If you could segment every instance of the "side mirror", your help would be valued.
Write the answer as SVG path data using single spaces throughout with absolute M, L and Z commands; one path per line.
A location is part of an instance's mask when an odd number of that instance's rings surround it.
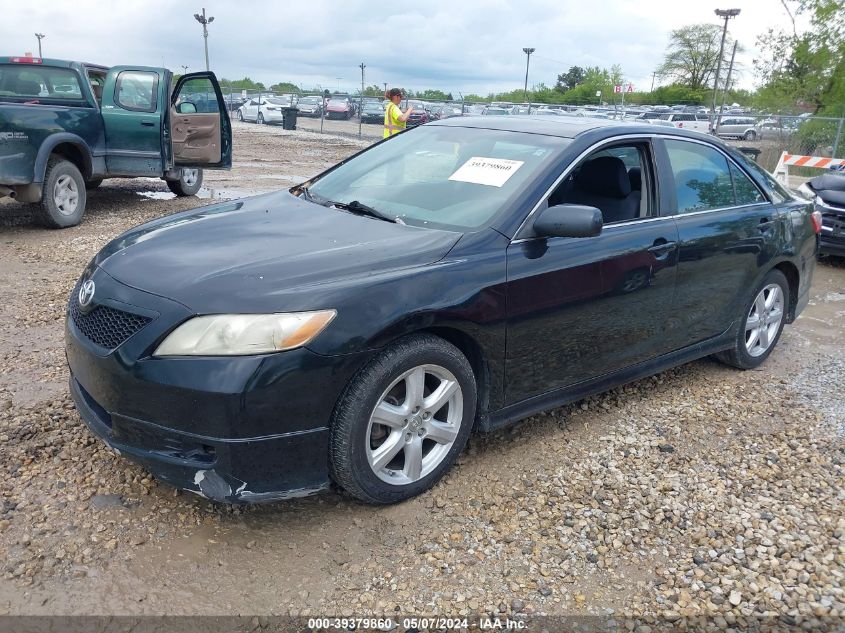
M 182 114 L 192 114 L 197 112 L 197 108 L 195 104 L 191 102 L 183 102 L 178 104 L 176 108 L 177 113 Z
M 572 204 L 562 204 L 549 207 L 542 211 L 534 221 L 533 226 L 534 231 L 538 236 L 549 237 L 592 237 L 597 236 L 601 233 L 603 225 L 603 218 L 600 210 L 594 207 Z

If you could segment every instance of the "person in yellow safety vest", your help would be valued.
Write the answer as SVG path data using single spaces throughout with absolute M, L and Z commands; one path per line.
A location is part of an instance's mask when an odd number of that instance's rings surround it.
M 384 122 L 384 130 L 383 137 L 387 138 L 405 129 L 407 121 L 414 109 L 409 107 L 407 111 L 403 113 L 399 106 L 402 99 L 401 89 L 394 88 L 387 92 L 385 96 L 390 102 L 385 109 Z

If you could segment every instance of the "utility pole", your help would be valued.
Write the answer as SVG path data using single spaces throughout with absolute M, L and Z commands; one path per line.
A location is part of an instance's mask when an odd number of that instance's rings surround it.
M 741 9 L 730 9 L 726 10 L 716 9 L 715 14 L 720 17 L 724 18 L 724 24 L 716 70 L 711 108 L 711 127 L 713 124 L 715 115 L 717 92 L 718 92 L 719 78 L 721 67 L 728 24 L 730 19 L 740 14 Z
M 652 77 L 652 81 L 650 93 L 654 91 L 654 85 L 656 76 L 656 72 L 653 72 Z
M 209 67 L 208 44 L 207 45 L 208 33 L 207 26 L 214 21 L 214 17 L 206 17 L 206 9 L 202 7 L 202 14 L 194 14 L 195 19 L 202 25 L 203 29 L 204 44 L 205 54 L 206 70 L 209 71 L 210 67 Z
M 526 71 L 524 89 L 524 101 L 526 102 L 528 101 L 527 92 L 527 86 L 529 70 L 530 59 L 530 55 L 535 52 L 536 48 L 530 48 L 526 47 L 521 50 L 527 54 Z
M 734 41 L 733 49 L 731 59 L 722 95 L 723 95 L 722 102 L 714 129 L 715 132 L 720 124 L 722 115 L 725 105 L 726 97 L 730 84 L 731 78 L 738 42 Z
M 339 82 L 345 78 L 339 77 L 337 79 L 336 77 L 337 85 L 336 94 L 340 93 L 339 86 Z
M 42 58 L 42 48 L 41 41 L 45 36 L 45 34 L 39 33 L 35 33 L 35 35 L 38 40 L 38 44 L 39 58 Z
M 365 80 L 364 77 L 365 64 L 362 62 L 359 66 L 361 70 L 361 96 L 359 100 L 359 139 L 362 134 L 362 126 L 363 104 L 363 100 Z
M 386 95 L 387 91 L 388 82 L 383 82 L 384 86 L 385 93 Z

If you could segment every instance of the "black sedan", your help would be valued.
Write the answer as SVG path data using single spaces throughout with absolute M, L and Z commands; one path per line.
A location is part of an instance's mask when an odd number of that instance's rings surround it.
M 773 352 L 783 328 L 807 306 L 818 241 L 811 203 L 794 198 L 766 172 L 717 139 L 683 130 L 581 118 L 467 117 L 438 122 L 391 137 L 292 190 L 211 205 L 149 222 L 114 239 L 88 264 L 70 298 L 65 332 L 71 391 L 81 416 L 97 436 L 168 483 L 219 501 L 244 502 L 286 499 L 338 485 L 365 503 L 392 503 L 430 489 L 455 461 L 472 431 L 489 431 L 547 409 L 712 353 L 738 369 L 756 368 Z

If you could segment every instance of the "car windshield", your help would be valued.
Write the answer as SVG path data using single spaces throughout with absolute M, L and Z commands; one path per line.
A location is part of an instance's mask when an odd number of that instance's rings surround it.
M 571 140 L 562 138 L 505 131 L 445 126 L 423 127 L 403 133 L 375 146 L 319 178 L 307 189 L 316 201 L 326 204 L 330 201 L 345 203 L 357 201 L 410 225 L 454 230 L 476 229 L 486 224 L 503 208 L 523 195 L 526 184 L 536 177 Z

